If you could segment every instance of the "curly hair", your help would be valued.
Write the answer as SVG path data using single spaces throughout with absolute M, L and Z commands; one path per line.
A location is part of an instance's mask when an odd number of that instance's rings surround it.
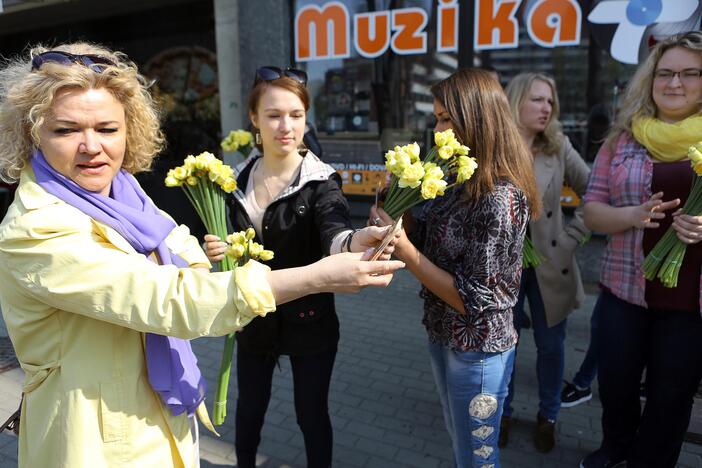
M 551 89 L 553 102 L 551 115 L 546 127 L 544 130 L 536 135 L 535 142 L 545 155 L 555 155 L 559 153 L 562 148 L 564 139 L 562 131 L 562 125 L 558 119 L 560 110 L 560 106 L 557 93 L 555 81 L 550 77 L 544 74 L 524 72 L 519 74 L 512 78 L 505 89 L 515 121 L 520 128 L 523 126 L 520 120 L 520 114 L 521 108 L 528 98 L 531 91 L 532 84 L 536 81 L 540 81 L 546 83 Z
M 82 42 L 59 45 L 50 49 L 40 45 L 31 48 L 27 55 L 8 60 L 0 68 L 0 179 L 9 183 L 16 182 L 22 170 L 29 162 L 32 147 L 40 147 L 39 131 L 51 111 L 55 98 L 60 91 L 67 89 L 106 89 L 124 106 L 126 126 L 126 150 L 122 168 L 131 173 L 135 173 L 149 169 L 154 158 L 163 149 L 164 139 L 160 126 L 159 114 L 148 90 L 149 82 L 138 71 L 136 65 L 123 54 L 98 45 Z M 79 55 L 99 55 L 112 61 L 114 65 L 107 66 L 99 73 L 81 64 L 68 65 L 45 61 L 38 70 L 31 70 L 31 58 L 49 50 L 61 51 Z
M 655 45 L 646 59 L 638 68 L 631 79 L 624 94 L 618 114 L 611 130 L 606 138 L 605 143 L 610 149 L 614 150 L 617 141 L 622 134 L 631 134 L 632 122 L 636 117 L 656 117 L 657 109 L 652 92 L 655 71 L 659 61 L 665 52 L 674 48 L 681 48 L 702 56 L 702 31 L 692 31 L 669 37 Z

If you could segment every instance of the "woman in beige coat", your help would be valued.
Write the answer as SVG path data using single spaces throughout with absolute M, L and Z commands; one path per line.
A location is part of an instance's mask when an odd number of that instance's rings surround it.
M 542 216 L 530 221 L 528 233 L 536 249 L 544 258 L 538 267 L 524 268 L 522 275 L 519 299 L 514 311 L 515 323 L 518 330 L 525 299 L 528 297 L 537 351 L 537 374 L 540 398 L 534 441 L 537 450 L 547 453 L 555 446 L 555 423 L 560 407 L 560 396 L 564 365 L 564 344 L 566 328 L 566 317 L 578 306 L 584 296 L 583 286 L 574 254 L 576 247 L 587 238 L 589 232 L 584 226 L 581 207 L 577 209 L 571 221 L 565 225 L 560 205 L 560 194 L 564 183 L 572 187 L 579 197 L 585 193 L 590 170 L 562 131 L 558 119 L 559 107 L 555 83 L 549 76 L 533 73 L 522 73 L 512 79 L 506 89 L 510 104 L 525 141 L 531 149 L 534 160 L 534 170 L 543 204 Z M 510 404 L 515 392 L 512 382 L 504 410 L 500 440 L 503 447 L 507 442 L 512 408 Z

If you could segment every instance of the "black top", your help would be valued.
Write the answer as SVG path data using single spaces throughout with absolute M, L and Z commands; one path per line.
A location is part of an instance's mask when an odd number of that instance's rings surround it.
M 702 263 L 702 243 L 688 245 L 678 277 L 678 283 L 676 288 L 666 288 L 657 277 L 652 281 L 646 281 L 645 290 L 645 300 L 649 309 L 688 311 L 699 311 L 700 279 L 700 270 Z M 653 167 L 651 193 L 664 192 L 664 200 L 671 200 L 677 198 L 681 200 L 680 207 L 684 206 L 688 198 L 695 174 L 691 168 L 689 159 L 671 163 L 654 163 Z M 671 215 L 676 209 L 666 211 L 666 217 L 658 221 L 659 227 L 655 229 L 645 229 L 642 242 L 644 255 L 648 254 L 672 224 L 673 219 Z
M 265 210 L 262 221 L 262 239 L 257 235 L 256 241 L 263 244 L 266 249 L 274 251 L 275 257 L 267 263 L 273 270 L 308 265 L 329 254 L 332 240 L 338 233 L 352 228 L 348 204 L 341 190 L 341 178 L 331 167 L 323 163 L 309 151 L 304 158 L 298 175 L 289 188 L 283 191 Z M 339 338 L 339 323 L 335 312 L 334 297 L 330 292 L 302 297 L 294 301 L 278 306 L 276 312 L 255 319 L 237 334 L 238 344 L 251 353 L 274 356 L 283 355 L 313 355 L 337 346 Z M 253 226 L 242 201 L 253 165 L 260 155 L 256 155 L 246 162 L 237 179 L 239 189 L 228 198 L 233 231 L 244 230 Z

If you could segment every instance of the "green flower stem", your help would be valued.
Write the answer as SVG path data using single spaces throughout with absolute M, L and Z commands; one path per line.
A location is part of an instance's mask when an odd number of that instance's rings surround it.
M 235 342 L 235 333 L 225 336 L 225 343 L 220 365 L 219 376 L 214 402 L 213 411 L 213 424 L 220 425 L 224 423 L 227 413 L 226 409 L 227 401 L 227 397 L 232 360 Z

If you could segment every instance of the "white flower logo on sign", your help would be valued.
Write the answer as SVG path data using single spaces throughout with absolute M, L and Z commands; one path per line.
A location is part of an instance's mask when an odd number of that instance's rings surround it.
M 595 24 L 614 24 L 618 25 L 611 43 L 610 53 L 613 58 L 621 62 L 629 64 L 637 64 L 640 44 L 648 27 L 658 24 L 683 22 L 690 19 L 699 6 L 699 0 L 604 0 L 597 4 L 590 13 L 588 17 L 589 22 Z M 673 31 L 670 33 L 682 32 L 683 28 L 679 31 Z

